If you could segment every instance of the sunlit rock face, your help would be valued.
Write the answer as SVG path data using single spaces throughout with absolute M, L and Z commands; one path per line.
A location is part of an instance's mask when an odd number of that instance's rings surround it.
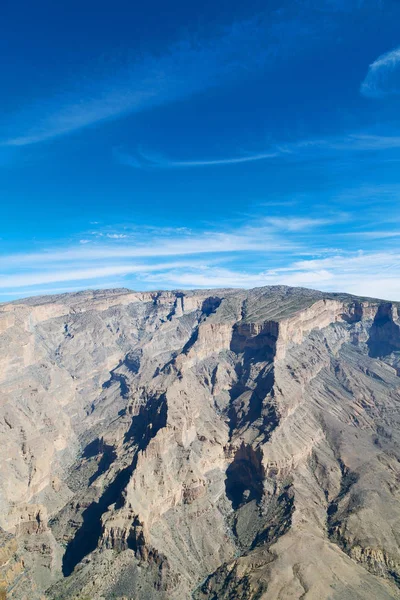
M 400 598 L 400 433 L 400 324 L 398 304 L 282 286 L 249 290 L 135 293 L 128 290 L 110 290 L 31 299 L 0 305 L 0 583 L 11 599 L 49 599 L 252 600 L 301 599 L 368 600 Z

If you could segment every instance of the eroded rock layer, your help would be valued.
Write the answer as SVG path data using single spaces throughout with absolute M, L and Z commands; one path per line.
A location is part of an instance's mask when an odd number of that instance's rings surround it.
M 365 600 L 400 598 L 400 320 L 397 303 L 284 287 L 270 287 L 251 290 L 135 293 L 128 290 L 110 290 L 31 299 L 0 305 L 0 589 L 6 589 L 9 598 L 29 599 L 248 600 L 304 599 Z

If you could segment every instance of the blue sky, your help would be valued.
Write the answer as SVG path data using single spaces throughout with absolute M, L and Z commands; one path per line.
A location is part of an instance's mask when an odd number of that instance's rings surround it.
M 0 127 L 0 301 L 88 288 L 125 287 L 144 289 L 215 287 L 248 287 L 277 284 L 297 285 L 400 300 L 400 4 L 395 0 L 307 0 L 170 2 L 88 1 L 62 3 L 35 1 L 7 2 L 2 9 Z

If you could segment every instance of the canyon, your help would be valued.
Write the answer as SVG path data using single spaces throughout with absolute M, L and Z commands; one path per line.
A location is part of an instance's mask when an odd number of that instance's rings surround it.
M 400 303 L 282 286 L 249 289 L 137 292 L 122 288 L 29 298 L 0 305 L 0 587 L 9 599 L 28 600 L 233 600 L 386 600 L 400 597 Z

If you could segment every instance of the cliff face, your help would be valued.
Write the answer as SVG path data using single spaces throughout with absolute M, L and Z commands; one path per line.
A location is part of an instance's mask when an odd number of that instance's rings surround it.
M 0 306 L 0 580 L 12 599 L 66 598 L 209 599 L 383 599 L 400 597 L 400 454 L 399 450 L 400 386 L 400 322 L 397 304 L 293 288 L 276 287 L 248 290 L 136 293 L 121 289 L 30 299 Z

